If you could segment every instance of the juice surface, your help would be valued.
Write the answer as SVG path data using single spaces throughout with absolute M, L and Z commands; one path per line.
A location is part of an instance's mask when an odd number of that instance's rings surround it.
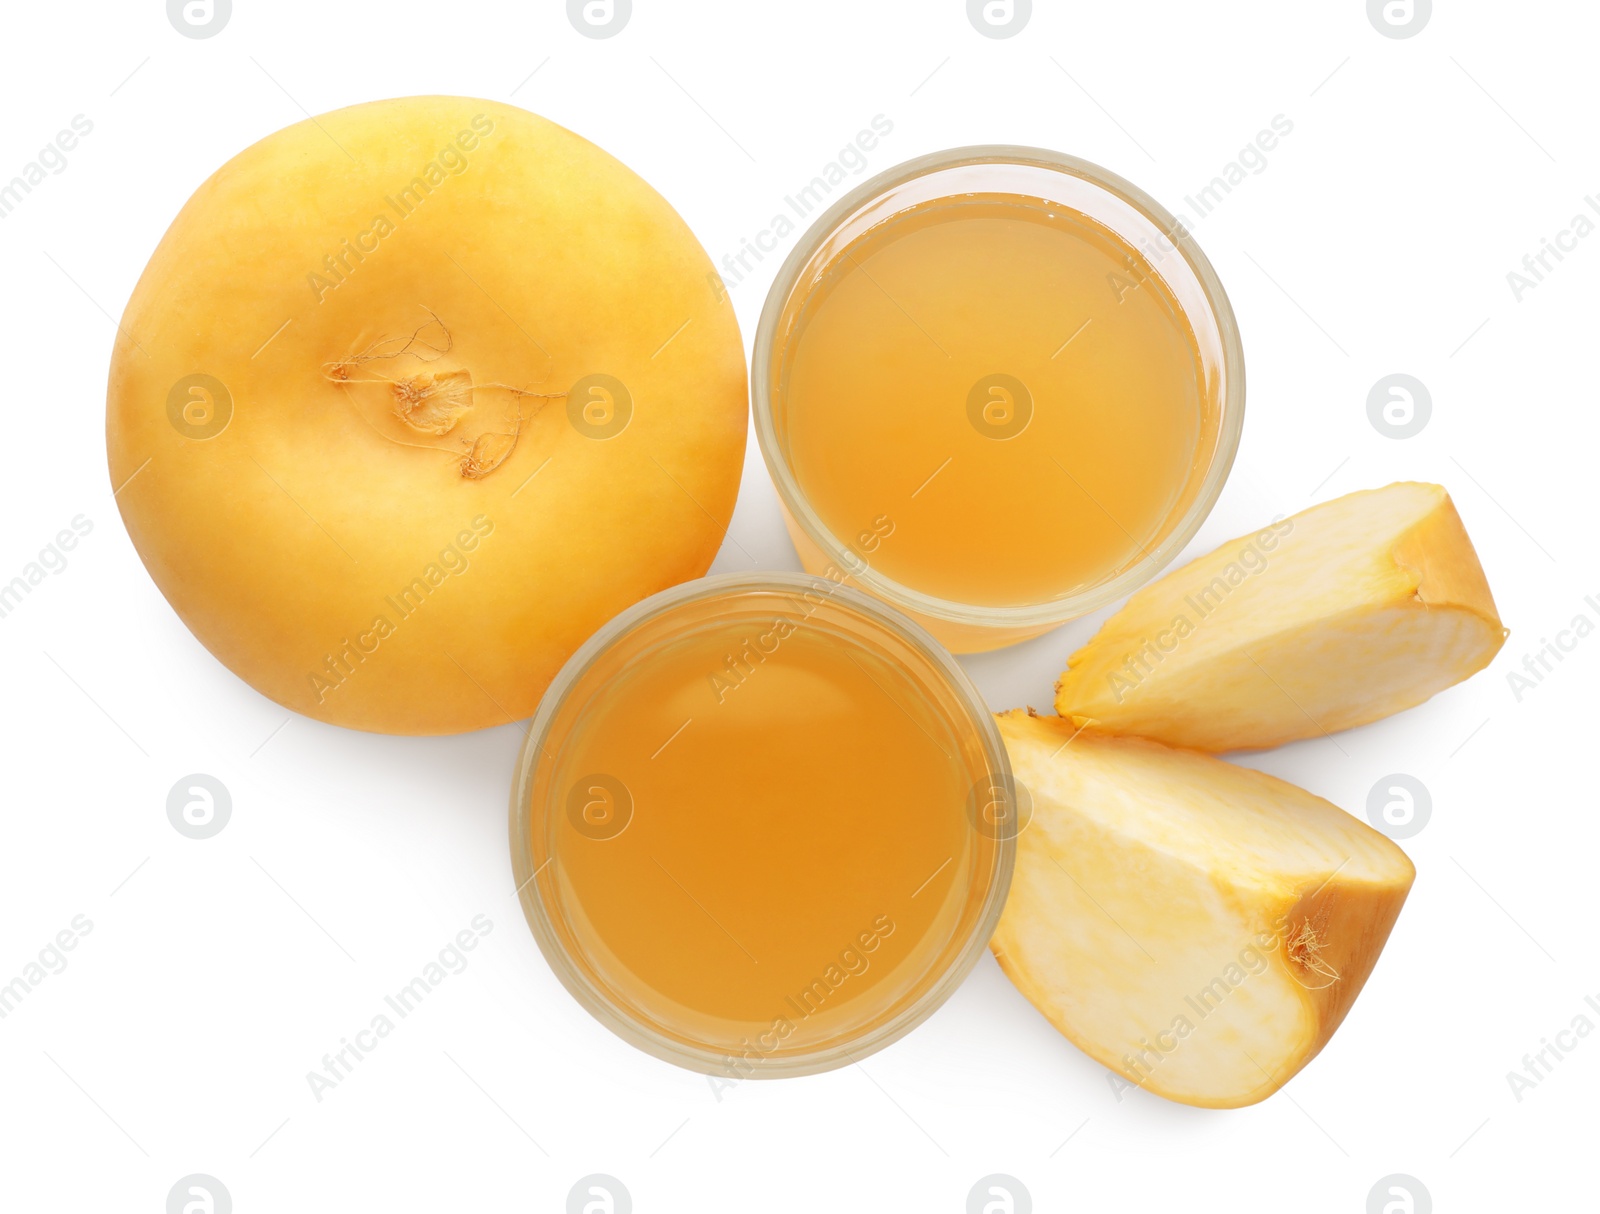
M 569 942 L 611 996 L 663 1030 L 755 1060 L 829 1042 L 874 1024 L 916 991 L 959 940 L 957 932 L 986 888 L 993 852 L 973 828 L 970 793 L 986 769 L 975 731 L 929 693 L 906 656 L 865 644 L 793 600 L 778 599 L 755 608 L 695 607 L 659 627 L 648 642 L 621 647 L 575 684 L 548 739 L 549 887 Z
M 1104 581 L 1143 556 L 1172 523 L 1197 460 L 1205 458 L 1217 412 L 1193 332 L 1158 271 L 1176 249 L 1135 249 L 1105 227 L 1066 208 L 1014 195 L 948 198 L 907 210 L 859 237 L 830 264 L 789 335 L 779 376 L 780 427 L 798 487 L 836 538 L 893 530 L 866 558 L 881 575 L 933 596 L 976 606 L 1043 604 Z

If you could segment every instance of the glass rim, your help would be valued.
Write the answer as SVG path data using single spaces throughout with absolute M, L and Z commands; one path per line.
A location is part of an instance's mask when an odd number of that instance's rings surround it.
M 1237 319 L 1218 275 L 1188 229 L 1149 194 L 1110 170 L 1069 154 L 1025 145 L 968 145 L 926 154 L 884 170 L 841 197 L 810 226 L 781 265 L 766 298 L 754 338 L 750 383 L 753 420 L 761 453 L 786 514 L 834 565 L 871 593 L 906 612 L 948 624 L 995 629 L 1045 629 L 1076 619 L 1135 591 L 1167 567 L 1196 534 L 1214 507 L 1234 463 L 1242 431 L 1245 399 L 1245 365 Z M 1143 215 L 1173 243 L 1197 279 L 1219 334 L 1225 382 L 1216 441 L 1205 476 L 1190 505 L 1161 542 L 1114 577 L 1046 603 L 994 606 L 970 604 L 926 594 L 876 571 L 829 530 L 801 490 L 778 439 L 770 388 L 771 363 L 779 353 L 776 330 L 803 271 L 830 237 L 852 216 L 899 186 L 937 172 L 969 165 L 1002 165 L 1039 168 L 1076 177 L 1102 189 Z
M 602 655 L 639 626 L 689 602 L 756 592 L 800 593 L 820 590 L 891 634 L 929 664 L 970 718 L 993 779 L 1002 781 L 1014 805 L 1018 804 L 1015 778 L 993 714 L 959 661 L 919 624 L 858 589 L 821 576 L 784 572 L 712 575 L 674 586 L 641 600 L 603 625 L 565 663 L 543 696 L 522 745 L 512 783 L 509 829 L 514 888 L 538 947 L 555 976 L 582 1007 L 614 1034 L 646 1053 L 689 1070 L 738 1080 L 800 1076 L 835 1069 L 877 1052 L 905 1036 L 932 1016 L 965 980 L 988 947 L 1005 904 L 1014 871 L 1018 831 L 1000 831 L 993 837 L 994 854 L 982 903 L 942 973 L 898 1012 L 856 1037 L 781 1056 L 769 1054 L 745 1074 L 731 1070 L 730 1061 L 739 1057 L 709 1046 L 696 1046 L 656 1031 L 614 1000 L 575 962 L 556 931 L 537 879 L 550 860 L 533 869 L 532 787 L 544 741 L 576 684 Z

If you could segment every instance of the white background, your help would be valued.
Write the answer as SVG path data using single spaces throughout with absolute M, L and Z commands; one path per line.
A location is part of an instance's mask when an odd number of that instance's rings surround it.
M 637 1210 L 963 1210 L 976 1179 L 999 1171 L 1023 1182 L 1036 1210 L 1361 1211 L 1380 1176 L 1414 1175 L 1441 1211 L 1575 1208 L 1592 1200 L 1600 1032 L 1518 1102 L 1504 1076 L 1600 996 L 1594 923 L 1596 636 L 1517 701 L 1506 674 L 1580 612 L 1596 621 L 1594 318 L 1600 236 L 1588 238 L 1518 303 L 1505 276 L 1600 193 L 1592 74 L 1600 18 L 1588 5 L 1443 3 L 1413 39 L 1380 37 L 1360 3 L 1045 3 L 1014 38 L 980 37 L 958 0 L 690 5 L 641 0 L 619 36 L 582 38 L 556 2 L 237 0 L 229 26 L 208 40 L 179 37 L 159 1 L 13 3 L 0 20 L 0 179 L 9 179 L 80 112 L 95 130 L 0 226 L 6 364 L 0 581 L 10 580 L 79 513 L 94 531 L 0 626 L 6 790 L 0 849 L 0 984 L 12 979 L 78 914 L 94 929 L 0 1026 L 0 1209 L 160 1212 L 176 1179 L 199 1171 L 223 1180 L 237 1210 L 562 1210 L 574 1180 L 600 1172 L 623 1180 Z M 1432 822 L 1405 846 L 1420 876 L 1367 990 L 1325 1053 L 1276 1097 L 1242 1112 L 1194 1111 L 1139 1092 L 1125 1098 L 1013 990 L 989 957 L 931 1023 L 859 1068 L 725 1092 L 615 1041 L 568 998 L 541 960 L 512 895 L 504 820 L 517 728 L 426 741 L 357 734 L 291 716 L 238 681 L 193 641 L 151 583 L 121 527 L 104 466 L 103 395 L 114 321 L 167 222 L 224 159 L 308 112 L 423 91 L 509 99 L 570 127 L 624 160 L 675 204 L 715 258 L 736 250 L 876 114 L 894 122 L 867 172 L 949 145 L 1009 141 L 1067 150 L 1126 175 L 1176 211 L 1280 113 L 1295 129 L 1196 230 L 1238 310 L 1249 368 L 1248 418 L 1235 473 L 1194 551 L 1339 493 L 1412 477 L 1446 484 L 1473 535 L 1512 638 L 1491 669 L 1415 711 L 1358 731 L 1247 759 L 1360 813 L 1380 777 L 1408 772 L 1432 791 Z M 480 913 L 494 930 L 457 974 L 319 1104 L 304 1078 Z M 1048 705 L 1053 678 L 1101 617 L 967 664 L 993 706 Z M 797 567 L 755 445 L 721 569 Z M 211 841 L 184 839 L 166 821 L 167 790 L 190 772 L 210 773 L 232 790 L 233 820 Z M 1434 415 L 1421 435 L 1397 442 L 1367 422 L 1368 388 L 1398 370 L 1428 385 Z M 732 292 L 748 342 L 777 257 Z M 1020 486 L 1010 510 L 1050 510 L 1048 487 Z

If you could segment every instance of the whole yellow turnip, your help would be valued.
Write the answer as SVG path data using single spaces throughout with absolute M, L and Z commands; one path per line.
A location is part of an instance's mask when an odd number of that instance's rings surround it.
M 746 375 L 738 326 L 702 247 L 670 205 L 627 167 L 571 132 L 502 102 L 423 96 L 359 105 L 291 126 L 248 148 L 206 180 L 174 220 L 135 288 L 117 335 L 109 377 L 107 435 L 111 478 L 129 534 L 155 582 L 196 637 L 231 670 L 278 703 L 321 720 L 386 733 L 433 734 L 475 729 L 529 716 L 559 665 L 605 620 L 642 597 L 705 572 L 725 533 L 739 483 L 746 433 Z

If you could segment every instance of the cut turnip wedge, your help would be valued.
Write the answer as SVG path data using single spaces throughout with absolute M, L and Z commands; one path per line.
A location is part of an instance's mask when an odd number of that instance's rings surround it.
M 1334 805 L 1281 780 L 1213 758 L 1143 740 L 1077 735 L 1069 722 L 1016 710 L 997 717 L 1016 776 L 1031 798 L 1031 818 L 1023 828 L 1009 900 L 991 946 L 1005 972 L 1024 995 L 1071 1041 L 1109 1069 L 1119 1097 L 1132 1085 L 1185 1104 L 1223 1108 L 1253 1104 L 1273 1094 L 1325 1046 L 1366 982 L 1411 886 L 1415 869 L 1396 844 Z
M 1446 491 L 1435 484 L 1399 483 L 1326 502 L 1228 543 L 1138 592 L 1074 655 L 1056 687 L 1056 711 L 1092 732 L 1137 736 L 1210 752 L 1269 747 L 1369 723 L 1419 703 L 1487 666 L 1507 637 L 1470 539 Z

